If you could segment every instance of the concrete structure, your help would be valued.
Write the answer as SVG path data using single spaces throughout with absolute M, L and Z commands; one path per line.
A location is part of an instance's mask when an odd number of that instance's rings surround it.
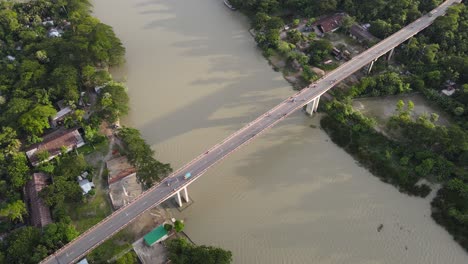
M 314 112 L 317 112 L 318 107 L 320 99 L 320 97 L 317 97 L 308 103 L 306 107 L 306 112 L 310 115 L 312 116 Z
M 121 180 L 122 179 L 126 177 L 132 176 L 136 176 L 136 169 L 129 163 L 127 158 L 125 156 L 121 156 L 110 160 L 106 162 L 106 166 L 108 170 L 109 173 L 108 178 L 108 184 L 110 185 Z
M 109 185 L 109 195 L 112 205 L 115 210 L 127 205 L 143 193 L 143 189 L 141 185 L 137 180 L 135 172 L 132 174 L 117 181 Z
M 424 16 L 347 62 L 309 86 L 298 92 L 291 97 L 283 101 L 266 113 L 260 116 L 225 139 L 180 168 L 175 171 L 165 179 L 152 187 L 128 205 L 116 211 L 111 215 L 41 262 L 46 264 L 72 263 L 83 257 L 85 254 L 122 229 L 138 216 L 176 195 L 180 197 L 180 192 L 203 175 L 206 171 L 238 149 L 252 141 L 256 137 L 304 106 L 312 102 L 315 106 L 319 105 L 317 99 L 339 82 L 410 38 L 433 23 L 436 18 L 444 14 L 450 5 L 461 2 L 461 0 L 447 0 L 438 7 L 432 16 Z M 188 179 L 184 177 L 188 173 L 192 174 Z
M 109 172 L 108 178 L 109 190 L 109 196 L 112 203 L 114 209 L 116 210 L 128 204 L 141 194 L 143 191 L 141 184 L 137 181 L 136 174 L 136 169 L 130 164 L 125 156 L 121 156 L 108 161 L 106 163 L 107 168 Z
M 26 150 L 26 155 L 33 166 L 38 166 L 41 162 L 37 156 L 37 154 L 46 151 L 49 153 L 49 156 L 44 162 L 52 159 L 61 154 L 63 147 L 67 153 L 68 152 L 75 148 L 79 148 L 85 144 L 83 139 L 77 128 L 73 129 L 60 129 L 49 134 L 44 136 L 42 142 L 33 145 Z
M 45 204 L 43 200 L 39 195 L 40 191 L 48 185 L 49 176 L 43 173 L 34 173 L 31 180 L 27 182 L 26 187 L 26 203 L 28 206 L 31 224 L 34 226 L 41 228 L 53 222 L 51 216 L 50 210 Z
M 153 245 L 156 243 L 163 241 L 168 237 L 168 233 L 166 229 L 165 229 L 163 225 L 160 225 L 151 231 L 151 232 L 144 236 L 144 240 L 146 245 L 151 247 Z
M 162 243 L 157 243 L 150 247 L 147 246 L 143 238 L 141 238 L 132 244 L 134 250 L 142 264 L 168 264 L 168 252 Z

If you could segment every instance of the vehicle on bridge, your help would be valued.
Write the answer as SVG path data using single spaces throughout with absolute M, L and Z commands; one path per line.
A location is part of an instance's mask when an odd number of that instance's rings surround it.
M 435 9 L 431 11 L 428 13 L 429 18 L 430 17 L 432 17 L 436 12 L 437 14 L 437 10 Z
M 185 179 L 188 179 L 192 176 L 190 172 L 187 172 L 184 176 Z

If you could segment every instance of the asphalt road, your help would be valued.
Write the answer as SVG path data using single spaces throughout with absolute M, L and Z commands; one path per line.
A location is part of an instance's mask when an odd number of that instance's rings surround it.
M 41 262 L 49 264 L 60 264 L 76 262 L 91 250 L 120 230 L 142 213 L 172 197 L 175 193 L 191 183 L 199 177 L 212 166 L 274 125 L 312 100 L 320 96 L 330 89 L 339 82 L 408 39 L 431 24 L 437 17 L 444 14 L 448 6 L 462 1 L 460 0 L 448 0 L 438 7 L 436 12 L 431 16 L 425 15 L 417 20 L 336 69 L 308 87 L 295 94 L 264 114 L 234 133 L 230 136 L 173 173 L 159 184 L 145 192 L 131 203 L 117 211 Z M 184 179 L 184 175 L 189 172 L 193 175 L 188 180 Z M 168 181 L 170 185 L 166 186 Z

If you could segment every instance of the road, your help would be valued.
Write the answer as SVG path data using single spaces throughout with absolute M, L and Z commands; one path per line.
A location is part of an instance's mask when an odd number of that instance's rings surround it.
M 402 43 L 428 26 L 439 16 L 445 14 L 446 9 L 452 4 L 461 2 L 461 0 L 448 0 L 439 6 L 433 16 L 425 15 L 341 66 L 331 72 L 316 82 L 285 100 L 270 110 L 231 135 L 227 138 L 179 169 L 174 172 L 160 183 L 145 192 L 127 206 L 121 208 L 65 246 L 41 262 L 49 264 L 60 264 L 76 262 L 91 250 L 119 231 L 144 212 L 172 197 L 178 191 L 187 186 L 204 174 L 208 169 L 225 158 L 231 153 L 252 140 L 268 129 L 308 103 L 326 92 L 339 82 Z M 184 175 L 189 172 L 193 175 L 188 180 L 184 179 Z

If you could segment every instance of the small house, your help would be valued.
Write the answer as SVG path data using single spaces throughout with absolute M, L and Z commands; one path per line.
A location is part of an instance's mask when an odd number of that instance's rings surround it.
M 63 31 L 56 28 L 51 28 L 48 32 L 48 37 L 50 38 L 61 37 L 61 36 L 63 32 Z
M 31 224 L 36 227 L 41 228 L 53 222 L 52 219 L 49 207 L 45 204 L 43 200 L 39 194 L 41 190 L 45 188 L 49 179 L 49 176 L 43 173 L 34 173 L 31 180 L 28 181 L 25 188 L 25 192 L 26 202 L 28 206 Z
M 168 237 L 168 233 L 166 229 L 165 229 L 163 225 L 160 225 L 151 231 L 151 232 L 144 236 L 144 241 L 146 245 L 151 247 L 153 245 L 156 243 L 163 241 Z
M 79 176 L 78 179 L 78 181 L 79 185 L 83 192 L 83 195 L 88 194 L 88 192 L 92 190 L 95 187 L 93 182 L 91 182 L 87 179 L 86 178 L 84 179 Z
M 363 43 L 369 44 L 372 43 L 377 42 L 379 39 L 373 35 L 368 31 L 366 27 L 356 24 L 355 24 L 351 26 L 349 30 L 349 35 L 353 38 L 357 40 L 358 42 Z
M 66 107 L 57 112 L 55 116 L 50 119 L 50 123 L 53 128 L 54 126 L 54 128 L 58 126 L 63 125 L 63 120 L 64 122 L 65 117 L 72 113 L 72 110 L 70 106 L 66 106 Z
M 340 28 L 346 15 L 345 13 L 336 13 L 336 14 L 329 16 L 324 17 L 320 19 L 313 23 L 313 26 L 316 26 L 322 34 L 333 32 Z
M 38 166 L 42 161 L 37 156 L 37 154 L 46 151 L 49 153 L 49 157 L 43 162 L 48 161 L 60 155 L 63 149 L 67 152 L 80 147 L 84 145 L 85 143 L 80 133 L 77 128 L 72 129 L 60 129 L 53 132 L 44 136 L 42 142 L 34 144 L 25 151 L 28 158 L 30 162 L 33 166 Z

